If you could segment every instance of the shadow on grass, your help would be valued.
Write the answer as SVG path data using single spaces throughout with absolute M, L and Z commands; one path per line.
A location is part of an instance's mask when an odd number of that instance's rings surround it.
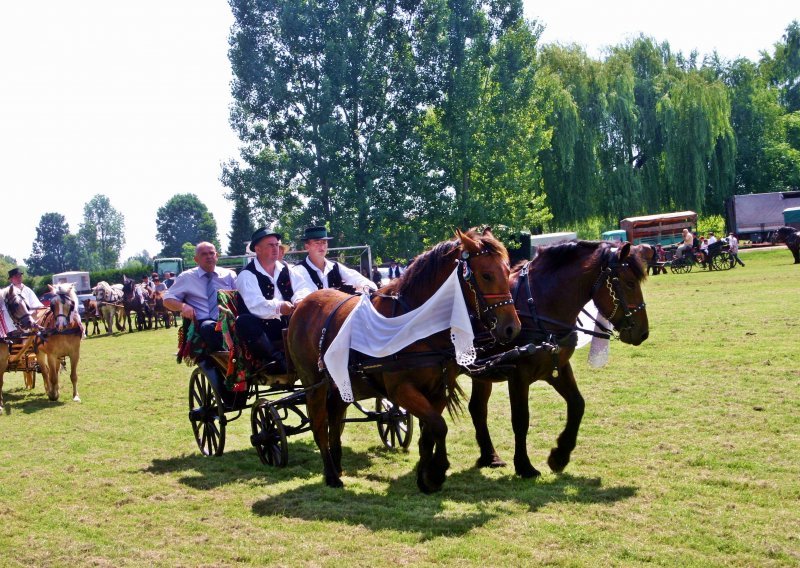
M 29 414 L 48 409 L 66 404 L 63 400 L 54 401 L 50 401 L 42 388 L 38 384 L 36 389 L 30 390 L 23 388 L 14 389 L 4 393 L 4 399 L 5 403 L 4 410 L 4 414 L 11 414 L 15 412 L 20 412 Z
M 500 516 L 516 513 L 520 505 L 534 512 L 551 503 L 604 504 L 628 499 L 636 494 L 637 488 L 627 485 L 604 488 L 600 479 L 563 474 L 544 480 L 524 480 L 512 475 L 500 480 L 488 479 L 477 469 L 471 469 L 449 476 L 442 491 L 432 495 L 425 495 L 419 492 L 416 485 L 416 472 L 412 471 L 389 482 L 386 494 L 356 492 L 326 488 L 321 481 L 301 487 L 255 502 L 252 507 L 254 513 L 261 516 L 280 516 L 308 520 L 332 521 L 364 526 L 373 531 L 389 530 L 422 534 L 424 539 L 447 535 L 460 536 Z M 449 514 L 453 501 L 468 505 L 474 509 L 471 513 Z
M 198 490 L 209 490 L 229 484 L 253 481 L 268 484 L 278 483 L 300 478 L 305 479 L 321 478 L 322 465 L 319 454 L 313 441 L 298 441 L 289 443 L 289 460 L 286 467 L 275 467 L 262 464 L 254 448 L 226 452 L 221 456 L 206 457 L 198 453 L 166 459 L 155 459 L 144 472 L 163 475 L 184 472 L 188 474 L 178 478 L 179 482 Z M 343 459 L 353 471 L 369 468 L 372 460 L 369 456 L 343 448 Z

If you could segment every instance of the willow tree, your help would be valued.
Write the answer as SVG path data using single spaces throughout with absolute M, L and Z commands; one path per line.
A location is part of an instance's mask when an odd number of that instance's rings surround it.
M 699 73 L 693 71 L 684 75 L 682 81 L 674 83 L 667 94 L 661 98 L 657 106 L 658 117 L 665 136 L 663 167 L 669 194 L 675 207 L 713 213 L 721 213 L 723 209 L 723 199 L 732 193 L 735 159 L 735 143 L 730 122 L 730 103 L 724 85 L 717 81 L 709 81 Z

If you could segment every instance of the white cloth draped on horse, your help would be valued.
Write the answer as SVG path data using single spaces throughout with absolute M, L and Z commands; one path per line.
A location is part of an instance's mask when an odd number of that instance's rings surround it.
M 609 357 L 609 339 L 593 336 L 579 331 L 576 349 L 580 349 L 586 345 L 591 343 L 588 357 L 588 361 L 591 367 L 596 368 L 601 368 L 607 364 Z M 594 327 L 594 332 L 601 332 L 600 324 L 611 329 L 611 323 L 600 314 L 594 302 L 590 300 L 583 308 L 596 320 Z M 584 323 L 579 319 L 579 323 Z M 589 326 L 592 320 L 589 320 Z
M 367 296 L 363 295 L 355 309 L 349 314 L 324 356 L 324 363 L 339 390 L 342 401 L 353 402 L 353 396 L 348 369 L 349 351 L 353 349 L 371 357 L 385 357 L 396 353 L 414 342 L 449 328 L 458 364 L 469 365 L 475 361 L 474 336 L 456 269 L 447 280 L 426 303 L 408 313 L 396 317 L 388 318 L 377 312 Z

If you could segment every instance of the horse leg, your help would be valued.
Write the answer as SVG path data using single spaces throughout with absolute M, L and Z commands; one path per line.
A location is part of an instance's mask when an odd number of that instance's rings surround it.
M 329 449 L 334 466 L 339 476 L 341 476 L 343 470 L 341 465 L 342 451 L 341 437 L 344 427 L 344 419 L 346 415 L 347 405 L 335 391 L 327 399 L 329 445 Z
M 517 371 L 508 383 L 512 428 L 514 433 L 515 443 L 514 464 L 516 474 L 524 478 L 535 478 L 542 474 L 531 464 L 527 450 L 527 436 L 529 428 L 529 408 L 528 404 L 529 384 L 527 378 Z
M 396 404 L 403 407 L 420 421 L 420 435 L 419 446 L 420 458 L 417 468 L 417 485 L 423 493 L 429 494 L 440 490 L 446 478 L 446 472 L 450 466 L 447 455 L 445 442 L 448 428 L 442 416 L 443 411 L 446 405 L 446 400 L 443 395 L 435 404 L 430 401 L 413 385 L 407 382 L 398 383 L 396 391 L 390 394 L 390 400 Z M 385 377 L 391 373 L 383 373 Z
M 40 362 L 41 370 L 44 381 L 46 393 L 50 401 L 57 401 L 59 397 L 59 387 L 58 378 L 60 362 L 59 358 L 44 353 L 41 351 L 39 352 Z
M 78 364 L 79 360 L 79 353 L 75 352 L 70 355 L 70 376 L 73 387 L 73 402 L 81 402 L 78 392 L 77 385 L 78 380 L 77 369 Z
M 306 404 L 308 416 L 311 422 L 311 429 L 316 443 L 320 451 L 323 462 L 323 475 L 326 486 L 334 488 L 342 488 L 343 484 L 330 448 L 329 431 L 329 420 L 327 402 L 328 387 L 319 387 L 308 392 L 306 396 Z
M 471 394 L 468 407 L 475 431 L 476 440 L 480 450 L 480 455 L 476 462 L 476 467 L 502 467 L 507 465 L 498 455 L 493 445 L 488 428 L 488 401 L 491 395 L 493 384 L 487 381 L 473 380 Z
M 571 365 L 568 363 L 560 369 L 559 378 L 547 380 L 567 403 L 567 421 L 564 429 L 557 439 L 556 447 L 552 448 L 547 463 L 553 472 L 562 472 L 569 462 L 571 451 L 575 448 L 578 433 L 584 412 L 585 402 L 577 386 Z

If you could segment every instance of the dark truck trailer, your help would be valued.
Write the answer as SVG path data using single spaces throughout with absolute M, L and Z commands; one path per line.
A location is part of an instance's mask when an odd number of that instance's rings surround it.
M 783 213 L 785 209 L 800 206 L 800 191 L 795 190 L 791 191 L 738 195 L 728 198 L 725 203 L 727 229 L 739 237 L 755 242 L 768 242 L 775 231 L 785 224 Z

